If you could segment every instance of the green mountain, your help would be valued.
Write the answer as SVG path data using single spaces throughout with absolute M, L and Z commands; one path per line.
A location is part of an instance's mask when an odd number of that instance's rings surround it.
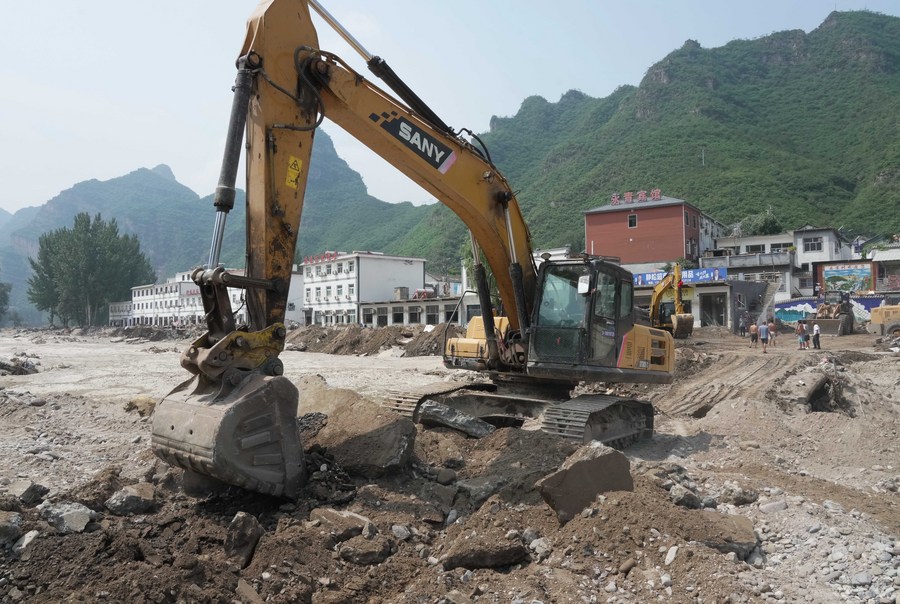
M 516 116 L 491 118 L 490 131 L 481 135 L 495 164 L 513 184 L 537 248 L 569 244 L 583 250 L 583 211 L 608 203 L 612 194 L 659 188 L 664 195 L 685 199 L 728 225 L 770 208 L 786 230 L 808 223 L 845 228 L 854 233 L 892 234 L 900 228 L 900 18 L 865 12 L 835 12 L 810 34 L 791 30 L 752 40 L 738 40 L 716 49 L 704 49 L 691 40 L 650 68 L 638 87 L 624 86 L 602 100 L 569 90 L 556 104 L 539 97 L 525 98 Z M 14 283 L 10 307 L 36 322 L 40 317 L 23 311 L 29 271 L 26 258 L 36 252 L 38 236 L 44 231 L 70 225 L 75 214 L 82 211 L 117 219 L 121 232 L 137 234 L 160 279 L 205 262 L 213 226 L 212 196 L 202 197 L 177 182 L 166 165 L 106 181 L 81 182 L 40 207 L 0 214 L 0 281 Z M 466 237 L 464 225 L 444 205 L 387 204 L 368 195 L 361 177 L 337 156 L 330 139 L 321 131 L 316 135 L 297 257 L 327 250 L 375 250 L 427 258 L 433 272 L 455 272 Z M 222 260 L 230 266 L 243 266 L 244 196 L 241 192 L 229 218 Z
M 538 97 L 527 98 L 514 118 L 493 118 L 490 132 L 482 136 L 497 164 L 520 190 L 519 199 L 538 246 L 572 243 L 576 249 L 583 249 L 583 210 L 609 203 L 611 193 L 659 188 L 665 195 L 685 199 L 728 225 L 770 207 L 786 229 L 809 223 L 886 234 L 900 229 L 900 19 L 869 12 L 832 13 L 822 25 L 808 34 L 801 31 L 780 32 L 760 39 L 734 41 L 721 48 L 703 49 L 692 40 L 649 69 L 639 87 L 623 87 L 605 99 L 595 99 L 572 90 L 553 105 Z
M 204 263 L 208 258 L 215 216 L 212 194 L 203 198 L 177 181 L 168 166 L 161 165 L 151 169 L 140 169 L 121 177 L 105 181 L 92 180 L 80 183 L 61 193 L 40 207 L 23 209 L 11 215 L 0 216 L 0 282 L 12 283 L 10 309 L 15 309 L 27 322 L 38 323 L 42 319 L 27 301 L 27 281 L 31 273 L 27 258 L 37 256 L 39 235 L 47 231 L 71 226 L 77 213 L 101 214 L 105 220 L 116 219 L 121 233 L 138 235 L 143 253 L 148 257 L 160 280 Z M 332 250 L 384 250 L 410 230 L 429 212 L 427 207 L 418 208 L 409 203 L 395 204 L 380 201 L 368 195 L 361 177 L 338 157 L 329 136 L 320 130 L 315 139 L 297 256 Z M 245 254 L 245 194 L 238 190 L 235 208 L 228 216 L 221 259 L 228 267 L 243 267 Z

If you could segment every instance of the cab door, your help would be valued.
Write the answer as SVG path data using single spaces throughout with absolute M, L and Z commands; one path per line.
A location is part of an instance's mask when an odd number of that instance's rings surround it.
M 592 291 L 589 334 L 590 347 L 589 352 L 589 364 L 603 366 L 616 366 L 617 350 L 620 339 L 627 331 L 621 324 L 620 318 L 621 292 L 621 282 L 615 275 L 602 271 L 598 271 L 595 278 L 595 285 Z M 631 299 L 631 287 L 627 290 Z

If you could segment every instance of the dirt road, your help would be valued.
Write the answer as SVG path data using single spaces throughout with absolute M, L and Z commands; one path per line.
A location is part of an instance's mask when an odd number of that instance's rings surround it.
M 234 491 L 196 499 L 180 492 L 177 472 L 169 471 L 149 452 L 150 420 L 138 412 L 148 403 L 162 398 L 183 376 L 177 360 L 187 341 L 126 339 L 120 336 L 27 332 L 0 333 L 0 359 L 27 358 L 37 364 L 38 374 L 0 376 L 0 492 L 20 490 L 24 480 L 47 487 L 41 506 L 7 494 L 0 501 L 0 602 L 116 601 L 129 602 L 642 602 L 653 600 L 680 602 L 897 602 L 900 595 L 900 437 L 900 357 L 874 351 L 868 334 L 823 339 L 823 351 L 799 351 L 787 335 L 765 354 L 732 334 L 700 329 L 691 340 L 679 343 L 677 380 L 669 386 L 631 387 L 658 407 L 657 436 L 628 450 L 636 491 L 601 495 L 581 516 L 563 525 L 534 491 L 533 482 L 557 468 L 576 447 L 538 434 L 504 428 L 479 441 L 449 430 L 417 429 L 415 458 L 408 472 L 374 479 L 340 476 L 352 493 L 335 489 L 295 504 Z M 376 403 L 390 391 L 461 377 L 443 368 L 438 357 L 401 357 L 394 347 L 369 357 L 284 351 L 285 375 L 297 383 L 319 374 L 330 388 L 348 389 Z M 264 533 L 246 569 L 225 552 L 233 520 L 238 511 L 253 515 Z M 744 551 L 719 547 L 711 512 L 751 521 L 756 540 Z M 153 509 L 133 514 L 115 514 L 104 502 L 116 491 L 138 481 L 153 485 Z M 84 503 L 91 517 L 81 531 L 60 530 L 47 508 L 68 503 Z M 322 511 L 352 512 L 367 520 L 347 539 L 327 530 Z M 38 531 L 26 547 L 12 548 L 28 531 Z M 325 456 L 323 474 L 340 472 Z

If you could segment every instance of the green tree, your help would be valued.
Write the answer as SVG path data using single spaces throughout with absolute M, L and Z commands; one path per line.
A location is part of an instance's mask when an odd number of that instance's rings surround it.
M 770 207 L 764 212 L 748 216 L 741 221 L 741 236 L 766 235 L 772 235 L 785 232 L 780 222 Z
M 155 274 L 149 262 L 142 252 L 136 236 L 119 234 L 116 221 L 105 222 L 98 213 L 93 220 L 85 212 L 75 216 L 73 229 L 64 228 L 41 235 L 37 259 L 28 259 L 34 272 L 29 281 L 28 299 L 40 310 L 49 311 L 51 323 L 58 316 L 65 326 L 71 319 L 83 326 L 97 324 L 102 311 L 109 303 L 130 297 L 130 288 L 136 285 L 155 281 Z
M 9 296 L 12 286 L 8 283 L 0 283 L 0 321 L 2 321 L 8 310 Z
M 693 269 L 699 267 L 697 261 L 688 259 L 682 257 L 672 261 L 670 261 L 664 264 L 660 269 L 662 271 L 667 273 L 672 271 L 673 267 L 676 263 L 680 265 L 682 270 Z
M 32 269 L 32 275 L 28 280 L 29 288 L 27 292 L 28 299 L 37 309 L 48 313 L 49 324 L 53 325 L 56 318 L 59 317 L 65 326 L 68 322 L 67 318 L 61 317 L 58 313 L 60 295 L 56 275 L 56 266 L 57 258 L 61 255 L 60 242 L 65 235 L 64 228 L 42 234 L 39 238 L 39 246 L 37 260 L 31 258 L 27 259 Z

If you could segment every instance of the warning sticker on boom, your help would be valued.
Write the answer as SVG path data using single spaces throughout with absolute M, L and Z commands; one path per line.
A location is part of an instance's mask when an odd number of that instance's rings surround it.
M 298 181 L 302 166 L 302 160 L 293 156 L 289 156 L 289 162 L 285 184 L 285 185 L 294 189 L 298 189 Z

